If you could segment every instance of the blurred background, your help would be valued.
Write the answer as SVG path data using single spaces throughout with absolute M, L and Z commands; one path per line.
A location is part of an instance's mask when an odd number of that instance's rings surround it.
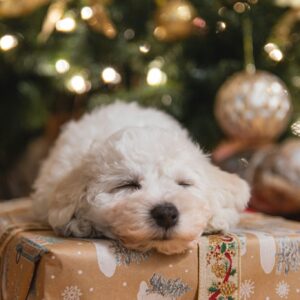
M 189 129 L 193 138 L 207 151 L 212 152 L 212 160 L 225 170 L 238 173 L 252 184 L 253 190 L 252 208 L 273 214 L 300 215 L 300 75 L 300 0 L 142 0 L 0 0 L 0 200 L 28 195 L 42 159 L 47 155 L 63 124 L 100 105 L 110 103 L 118 99 L 138 102 L 142 105 L 158 107 L 170 113 Z

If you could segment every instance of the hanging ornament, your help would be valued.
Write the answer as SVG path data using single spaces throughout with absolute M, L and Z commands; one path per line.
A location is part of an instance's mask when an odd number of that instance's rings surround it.
M 16 17 L 23 16 L 32 12 L 36 9 L 45 4 L 49 2 L 51 0 L 0 0 L 0 17 L 3 18 L 12 18 Z
M 287 7 L 299 8 L 300 6 L 300 1 L 298 0 L 276 0 L 275 2 L 278 6 Z
M 66 7 L 67 0 L 58 0 L 51 4 L 48 9 L 47 14 L 44 20 L 40 34 L 38 36 L 38 40 L 45 43 L 54 30 L 57 22 L 63 17 Z
M 250 73 L 243 71 L 232 75 L 221 87 L 216 98 L 215 114 L 218 121 L 223 130 L 230 136 L 236 139 L 267 140 L 273 139 L 279 136 L 287 126 L 290 116 L 292 108 L 289 94 L 285 85 L 279 78 L 265 71 L 258 71 L 254 73 Z
M 243 39 L 245 67 L 245 71 L 239 72 L 227 79 L 218 92 L 216 98 L 215 111 L 215 115 L 222 129 L 231 137 L 235 139 L 257 141 L 268 141 L 277 137 L 284 131 L 288 124 L 292 109 L 289 93 L 285 85 L 279 78 L 272 74 L 264 71 L 256 71 L 253 52 L 253 44 L 252 23 L 248 13 L 249 9 L 244 13 L 243 24 Z
M 94 30 L 103 34 L 108 38 L 113 38 L 117 35 L 117 30 L 109 17 L 105 6 L 111 2 L 110 0 L 88 0 L 88 6 L 83 7 L 81 10 L 81 18 Z M 55 28 L 57 29 L 63 26 L 63 28 L 58 31 L 69 32 L 73 31 L 69 29 L 70 21 L 70 17 L 64 18 L 67 20 L 61 20 L 65 14 L 67 3 L 70 0 L 57 0 L 50 5 L 46 16 L 43 23 L 41 31 L 37 39 L 42 42 L 46 42 L 47 40 L 53 32 Z M 72 22 L 75 24 L 75 20 Z M 65 26 L 66 30 L 63 30 Z M 63 24 L 58 24 L 61 22 Z
M 82 8 L 81 15 L 82 19 L 84 19 L 90 27 L 94 30 L 103 34 L 108 38 L 112 39 L 112 38 L 116 37 L 117 33 L 117 31 L 106 10 L 105 5 L 108 1 L 94 0 L 90 0 L 90 6 L 89 6 Z
M 165 41 L 172 41 L 186 38 L 192 33 L 193 29 L 193 20 L 196 15 L 196 10 L 189 1 L 183 0 L 170 0 L 161 5 L 155 16 L 156 26 L 154 33 L 155 37 L 160 40 Z

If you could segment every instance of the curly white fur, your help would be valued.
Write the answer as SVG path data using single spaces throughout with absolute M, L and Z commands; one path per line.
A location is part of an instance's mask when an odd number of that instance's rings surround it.
M 72 121 L 66 125 L 48 158 L 43 164 L 34 186 L 33 198 L 36 215 L 41 219 L 48 222 L 57 233 L 67 236 L 88 237 L 105 236 L 120 240 L 128 247 L 143 250 L 154 248 L 161 252 L 169 254 L 181 252 L 190 247 L 203 231 L 227 230 L 240 219 L 238 212 L 244 209 L 249 197 L 249 189 L 247 184 L 237 176 L 222 171 L 211 164 L 208 158 L 190 139 L 186 131 L 172 118 L 164 113 L 151 108 L 141 108 L 136 103 L 128 104 L 117 102 L 84 115 L 78 122 Z M 157 205 L 166 202 L 174 204 L 179 212 L 178 224 L 166 232 L 153 221 L 150 214 L 151 209 Z M 126 186 L 127 182 L 136 182 L 140 185 L 139 189 Z M 187 182 L 190 186 L 182 186 L 179 182 Z

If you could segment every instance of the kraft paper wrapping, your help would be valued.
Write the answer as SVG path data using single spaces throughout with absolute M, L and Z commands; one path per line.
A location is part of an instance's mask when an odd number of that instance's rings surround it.
M 68 239 L 58 237 L 44 225 L 34 222 L 30 212 L 30 201 L 22 200 L 0 205 L 0 228 L 1 300 L 22 299 L 34 300 L 38 299 L 87 300 L 99 299 L 150 300 L 181 299 L 192 300 L 197 299 L 208 300 L 247 300 L 300 299 L 300 224 L 257 214 L 245 214 L 240 225 L 230 233 L 206 236 L 201 237 L 197 248 L 192 249 L 181 255 L 166 256 L 152 251 L 145 253 L 130 251 L 117 242 L 108 240 Z

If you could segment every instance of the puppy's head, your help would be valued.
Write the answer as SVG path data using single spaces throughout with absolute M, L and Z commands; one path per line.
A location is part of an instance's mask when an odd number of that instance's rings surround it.
M 159 129 L 147 128 L 130 128 L 116 133 L 107 140 L 104 145 L 94 145 L 85 159 L 81 162 L 80 166 L 64 179 L 55 192 L 54 199 L 49 211 L 49 222 L 57 232 L 66 235 L 85 237 L 101 235 L 120 240 L 128 247 L 140 250 L 147 250 L 153 248 L 166 254 L 179 253 L 190 247 L 197 238 L 211 223 L 214 215 L 221 206 L 227 202 L 232 202 L 231 206 L 233 210 L 244 207 L 247 195 L 243 195 L 242 203 L 236 200 L 242 192 L 246 193 L 243 181 L 231 175 L 223 173 L 210 164 L 206 156 L 191 142 L 187 139 L 184 132 L 176 132 Z

